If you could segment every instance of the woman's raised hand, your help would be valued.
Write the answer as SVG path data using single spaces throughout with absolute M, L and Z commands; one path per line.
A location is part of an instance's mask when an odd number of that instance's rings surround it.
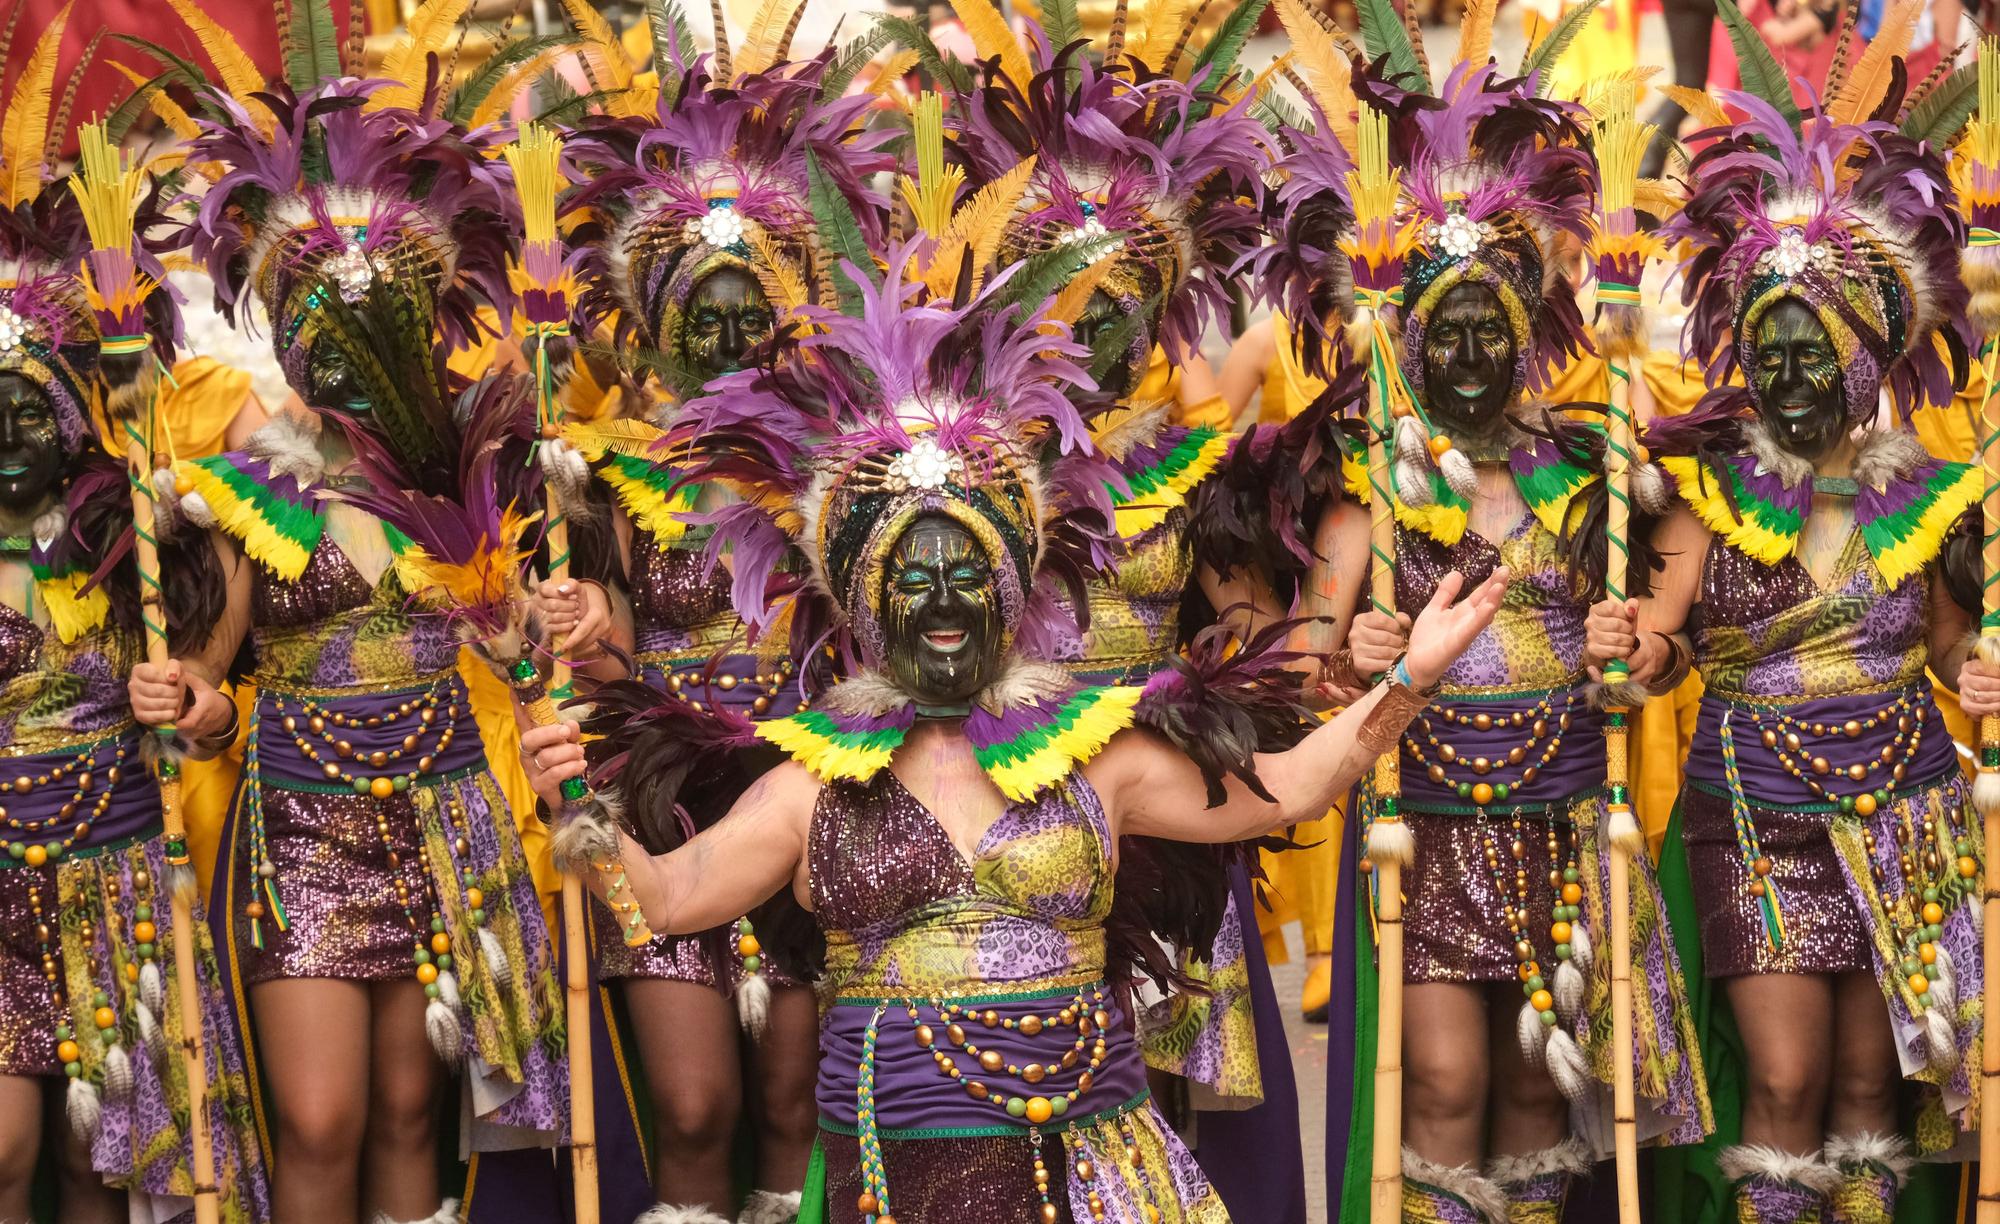
M 563 802 L 561 783 L 585 775 L 587 766 L 578 726 L 569 722 L 558 722 L 553 724 L 524 727 L 521 734 L 521 756 L 528 779 L 536 793 L 552 811 L 560 809 Z
M 1454 570 L 1440 582 L 1428 605 L 1414 621 L 1404 662 L 1411 681 L 1419 690 L 1433 686 L 1492 620 L 1498 610 L 1512 575 L 1501 567 L 1467 597 L 1458 599 L 1465 577 Z

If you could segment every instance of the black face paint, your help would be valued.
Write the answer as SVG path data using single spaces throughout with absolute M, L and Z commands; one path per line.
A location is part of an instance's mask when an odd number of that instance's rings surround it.
M 1514 334 L 1497 295 L 1486 285 L 1464 282 L 1448 290 L 1432 312 L 1423 334 L 1423 351 L 1426 409 L 1449 435 L 1471 437 L 1488 435 L 1504 421 L 1504 413 L 1512 394 L 1517 352 Z
M 761 285 L 747 270 L 726 266 L 709 274 L 696 285 L 682 320 L 679 341 L 682 357 L 690 371 L 706 379 L 741 370 L 744 357 L 773 334 L 774 321 Z
M 307 356 L 306 381 L 303 396 L 309 406 L 317 410 L 334 412 L 352 416 L 367 415 L 371 410 L 371 405 L 346 357 L 330 337 L 320 333 L 311 341 Z
M 1771 306 L 1759 321 L 1755 335 L 1751 381 L 1758 417 L 1784 449 L 1802 458 L 1815 461 L 1830 452 L 1847 433 L 1844 379 L 1839 356 L 1824 325 L 1814 311 L 1797 299 L 1787 298 Z
M 54 409 L 44 389 L 17 372 L 0 373 L 0 508 L 18 513 L 34 510 L 53 492 L 61 476 L 64 454 Z
M 995 677 L 1003 632 L 999 591 L 986 557 L 967 528 L 942 515 L 926 515 L 913 522 L 896 543 L 883 575 L 882 623 L 891 675 L 920 707 L 962 707 Z
M 1101 289 L 1093 292 L 1073 328 L 1074 339 L 1086 348 L 1094 350 L 1104 334 L 1117 327 L 1126 317 L 1126 310 Z M 1111 368 L 1102 381 L 1100 389 L 1114 397 L 1122 397 L 1135 387 L 1142 373 L 1128 350 Z

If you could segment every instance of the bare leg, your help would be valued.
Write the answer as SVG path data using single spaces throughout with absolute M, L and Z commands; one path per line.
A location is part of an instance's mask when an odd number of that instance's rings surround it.
M 276 1134 L 273 1198 L 275 1224 L 358 1224 L 360 1160 L 367 1119 L 371 1037 L 371 1011 L 368 984 L 320 979 L 290 979 L 261 983 L 251 987 L 252 1009 L 267 1082 L 275 1104 Z
M 1887 1136 L 1896 1130 L 1896 1089 L 1901 1074 L 1887 1007 L 1872 973 L 1859 972 L 1840 975 L 1833 983 L 1834 1006 L 1832 1075 L 1827 1108 L 1826 1133 L 1839 1137 L 1867 1132 Z
M 655 1184 L 661 1202 L 678 1206 L 704 1206 L 721 1216 L 732 1213 L 730 1146 L 743 1102 L 739 1023 L 732 1000 L 709 986 L 652 979 L 629 979 L 625 985 L 656 1120 Z
M 1834 979 L 1824 975 L 1757 975 L 1725 979 L 1725 988 L 1745 1049 L 1747 1087 L 1743 1113 L 1742 1142 L 1747 1145 L 1765 1145 L 1798 1155 L 1814 1154 L 1823 1145 L 1829 1082 L 1833 1075 Z
M 424 1015 L 427 1002 L 419 982 L 405 981 L 370 983 L 373 1058 L 370 1063 L 366 1129 L 362 1150 L 366 1204 L 397 1221 L 424 1220 L 435 1214 L 440 1204 L 437 1176 L 437 1105 L 443 1070 L 425 1034 Z
M 761 1039 L 750 1044 L 750 1060 L 755 1086 L 750 1102 L 757 1125 L 757 1188 L 784 1193 L 802 1188 L 816 1130 L 817 1112 L 814 1093 L 818 1059 L 818 1015 L 813 992 L 807 987 L 781 987 L 773 990 L 767 1031 Z
M 68 1123 L 62 1104 L 62 1080 L 51 1081 L 50 1107 L 47 1113 L 49 1133 L 57 1142 L 58 1221 L 62 1224 L 127 1224 L 130 1215 L 127 1193 L 106 1185 L 94 1166 L 88 1142 L 78 1137 Z
M 1421 1021 L 1404 1025 L 1404 1143 L 1424 1159 L 1441 1165 L 1477 1168 L 1481 1164 L 1488 1095 L 1487 1010 L 1485 987 L 1476 984 L 1430 983 L 1407 986 L 1405 993 L 1405 1015 Z
M 43 1123 L 43 1082 L 23 1076 L 0 1076 L 0 1220 L 9 1223 L 29 1220 L 31 1183 L 39 1153 Z
M 1503 983 L 1489 988 L 1489 1056 L 1492 1080 L 1488 1110 L 1489 1156 L 1510 1156 L 1540 1152 L 1558 1145 L 1568 1136 L 1568 1102 L 1546 1070 L 1529 1064 L 1523 1057 L 1516 1034 L 1518 1011 L 1525 1003 L 1519 986 Z

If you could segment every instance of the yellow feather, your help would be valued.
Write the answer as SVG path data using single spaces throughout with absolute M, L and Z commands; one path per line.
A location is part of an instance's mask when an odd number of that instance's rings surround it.
M 952 238 L 972 245 L 976 282 L 983 282 L 986 269 L 991 266 L 1004 233 L 1006 220 L 1014 213 L 1026 191 L 1036 163 L 1036 157 L 1031 155 L 1015 167 L 983 187 L 955 212 L 948 234 Z
M 148 100 L 149 108 L 182 141 L 192 140 L 199 135 L 199 128 L 189 115 L 163 90 L 156 90 Z M 108 59 L 108 64 L 127 78 L 135 87 L 143 85 L 150 79 L 118 61 Z
M 633 71 L 623 52 L 622 44 L 603 16 L 586 0 L 564 0 L 564 7 L 588 45 L 585 50 L 592 60 L 593 67 L 602 72 L 606 79 L 601 83 L 604 88 L 625 89 L 631 85 Z
M 1158 71 L 1177 40 L 1188 9 L 1188 0 L 1148 0 L 1138 42 L 1131 53 L 1149 68 Z
M 1720 102 L 1705 90 L 1676 84 L 1666 84 L 1658 87 L 1663 94 L 1695 118 L 1705 127 L 1728 126 L 1731 122 L 1727 112 Z
M 1339 53 L 1330 37 L 1302 0 L 1277 0 L 1276 6 L 1282 23 L 1292 39 L 1292 63 L 1299 68 L 1327 121 L 1333 125 L 1343 144 L 1351 148 L 1352 114 L 1354 107 L 1350 65 Z
M 1637 182 L 1634 195 L 1634 207 L 1664 220 L 1678 213 L 1684 205 L 1685 198 L 1662 179 L 1641 179 Z
M 588 422 L 566 421 L 562 428 L 562 438 L 593 464 L 614 453 L 657 461 L 664 459 L 662 453 L 655 450 L 655 445 L 664 435 L 661 429 L 645 421 L 628 418 L 612 418 Z
M 759 226 L 746 232 L 745 238 L 758 257 L 756 270 L 771 305 L 777 309 L 781 322 L 810 302 L 810 295 L 800 268 L 785 255 Z
M 371 111 L 395 107 L 414 108 L 421 102 L 429 55 L 442 52 L 451 31 L 469 6 L 469 0 L 426 0 L 410 18 L 403 38 L 387 52 L 378 76 L 396 83 L 373 93 L 363 107 Z
M 805 0 L 762 0 L 735 58 L 734 67 L 739 74 L 762 72 L 770 68 L 780 54 L 780 43 L 791 23 L 793 15 Z
M 1893 59 L 1907 53 L 1918 18 L 1927 0 L 1896 0 L 1884 17 L 1874 37 L 1869 40 L 1860 58 L 1827 109 L 1827 120 L 1837 124 L 1857 123 L 1866 118 L 1882 100 L 1890 84 Z
M 190 0 L 168 0 L 173 8 L 194 35 L 216 70 L 229 94 L 240 103 L 250 106 L 252 95 L 266 89 L 266 77 L 231 34 Z
M 1491 56 L 1491 43 L 1497 0 L 1468 0 L 1461 22 L 1459 58 L 1461 62 L 1477 65 L 1486 63 Z
M 551 68 L 567 49 L 555 46 L 509 69 L 476 108 L 470 122 L 470 127 L 474 130 L 500 121 L 512 107 L 523 91 L 533 84 L 536 79 Z
M 1020 41 L 991 0 L 953 0 L 953 7 L 974 45 L 976 54 L 983 60 L 998 56 L 1002 72 L 1019 87 L 1025 89 L 1034 75 Z
M 62 33 L 72 6 L 67 2 L 42 34 L 22 69 L 0 127 L 0 204 L 10 208 L 36 198 L 42 185 L 43 150 L 47 132 L 52 89 Z
M 892 91 L 918 62 L 919 56 L 915 50 L 902 50 L 894 53 L 886 59 L 866 90 L 869 94 L 886 97 L 892 96 Z
M 1122 255 L 1116 250 L 1107 253 L 1077 273 L 1058 293 L 1050 311 L 1050 319 L 1073 325 L 1081 316 L 1092 295 Z
M 1622 91 L 1629 90 L 1635 109 L 1643 106 L 1646 98 L 1647 82 L 1662 69 L 1656 66 L 1635 66 L 1589 79 L 1582 87 L 1577 100 L 1599 120 L 1605 119 Z

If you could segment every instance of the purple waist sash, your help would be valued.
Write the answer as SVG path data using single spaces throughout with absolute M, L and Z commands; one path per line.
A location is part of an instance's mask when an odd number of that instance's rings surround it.
M 253 731 L 255 756 L 261 781 L 281 787 L 328 788 L 360 787 L 378 778 L 395 779 L 417 773 L 421 778 L 454 775 L 484 765 L 483 745 L 465 688 L 457 673 L 446 673 L 429 685 L 409 690 L 334 697 L 298 695 L 261 681 Z
M 54 860 L 62 843 L 85 821 L 89 826 L 64 853 L 70 855 L 147 836 L 157 831 L 162 815 L 159 790 L 139 756 L 140 730 L 132 729 L 106 740 L 56 752 L 0 759 L 0 806 L 6 814 L 0 821 L 0 843 L 8 848 L 7 862 L 17 861 L 13 846 L 44 845 Z M 22 794 L 15 780 L 27 778 L 31 788 Z M 89 787 L 80 786 L 84 774 L 89 773 Z M 64 805 L 74 805 L 68 816 L 62 813 Z M 51 775 L 59 768 L 63 772 L 59 780 Z
M 1732 699 L 1710 693 L 1702 697 L 1686 772 L 1691 781 L 1725 792 L 1730 788 L 1723 733 L 1725 718 L 1742 793 L 1759 806 L 1774 807 L 1825 804 L 1864 792 L 1932 782 L 1958 766 L 1952 742 L 1927 682 L 1906 689 L 1779 703 Z M 1851 766 L 1877 762 L 1857 781 L 1846 772 Z M 1805 780 L 1819 781 L 1826 794 L 1815 794 Z M 1899 740 L 1898 725 L 1906 719 L 1911 732 Z M 1798 750 L 1790 749 L 1786 735 L 1798 736 Z M 1826 773 L 1816 771 L 1815 759 L 1826 761 Z M 1900 784 L 1892 773 L 1898 764 L 1904 769 Z M 1777 740 L 1775 747 L 1765 744 L 1767 731 Z M 1889 749 L 1892 759 L 1883 763 L 1880 754 Z M 1786 767 L 1787 760 L 1801 771 L 1802 777 Z M 1849 723 L 1855 724 L 1858 734 L 1848 735 Z
M 795 675 L 789 665 L 779 670 L 752 654 L 732 653 L 714 657 L 689 658 L 675 655 L 669 650 L 646 650 L 642 635 L 640 665 L 642 678 L 651 685 L 707 708 L 723 708 L 756 720 L 785 717 L 801 709 L 801 696 Z
M 823 1018 L 816 1099 L 823 1127 L 841 1133 L 854 1134 L 859 1124 L 859 1088 L 869 1049 L 868 1028 L 881 1007 L 872 1057 L 873 1124 L 884 1139 L 1027 1134 L 1032 1122 L 1004 1107 L 1008 1099 L 1055 1098 L 1077 1089 L 1085 1072 L 1092 1076 L 1088 1089 L 1040 1126 L 1048 1132 L 1127 1105 L 1146 1092 L 1144 1065 L 1131 1028 L 1107 989 L 1105 1000 L 1085 1007 L 1107 1013 L 1106 1055 L 1095 1072 L 1088 1067 L 1097 1032 L 1090 1033 L 1071 1068 L 1060 1068 L 1061 1059 L 1076 1048 L 1077 1029 L 1050 1024 L 1031 1038 L 1020 1031 L 1019 1020 L 1031 1014 L 1044 1019 L 1074 1005 L 1073 994 L 1022 1000 L 998 996 L 960 1001 L 966 1012 L 957 1020 L 967 1042 L 982 1054 L 990 1049 L 1024 1072 L 1033 1064 L 1051 1068 L 1039 1083 L 1028 1084 L 1022 1075 L 984 1071 L 980 1058 L 951 1041 L 947 1024 L 927 1001 L 919 1001 L 919 1020 L 910 1019 L 907 1000 L 837 1000 Z M 916 1034 L 919 1023 L 930 1028 L 934 1048 L 952 1058 L 963 1079 L 949 1077 Z M 986 1013 L 1017 1023 L 1013 1029 L 982 1023 Z M 988 1087 L 987 1099 L 976 1099 L 967 1088 L 973 1081 Z
M 1527 692 L 1493 700 L 1452 700 L 1448 693 L 1434 701 L 1404 732 L 1402 805 L 1407 809 L 1452 813 L 1467 811 L 1476 801 L 1465 789 L 1482 784 L 1496 787 L 1495 797 L 1483 806 L 1490 812 L 1567 803 L 1572 797 L 1604 786 L 1606 766 L 1602 737 L 1604 718 L 1577 689 L 1556 689 L 1545 693 Z M 1533 732 L 1537 720 L 1547 728 L 1541 736 Z M 1489 766 L 1483 773 L 1475 766 L 1482 758 Z M 1412 743 L 1421 754 L 1421 761 L 1411 751 Z M 1443 760 L 1447 746 L 1454 759 Z

